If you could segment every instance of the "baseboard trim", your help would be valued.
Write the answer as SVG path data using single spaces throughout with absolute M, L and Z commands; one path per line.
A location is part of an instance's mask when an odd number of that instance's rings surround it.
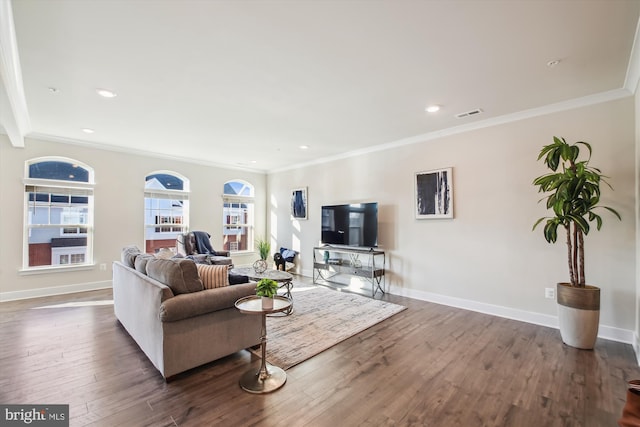
M 464 299 L 427 292 L 395 287 L 391 286 L 388 291 L 392 294 L 468 310 L 538 325 L 558 329 L 559 323 L 557 316 L 538 313 Z M 601 338 L 633 345 L 636 349 L 636 355 L 639 355 L 637 336 L 634 340 L 634 331 L 600 324 L 598 337 Z
M 0 302 L 4 302 L 17 300 L 34 298 L 58 295 L 103 289 L 112 287 L 112 280 L 103 281 L 61 286 L 9 292 L 0 292 Z
M 634 348 L 637 359 L 638 364 L 640 367 L 640 334 L 639 336 L 637 332 L 635 335 L 635 341 L 633 346 Z

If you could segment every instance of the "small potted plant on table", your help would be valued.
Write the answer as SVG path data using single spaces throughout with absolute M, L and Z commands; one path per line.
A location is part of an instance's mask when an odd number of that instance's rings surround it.
M 256 289 L 256 295 L 261 296 L 262 308 L 265 309 L 273 309 L 273 297 L 277 294 L 278 284 L 275 280 L 264 278 L 257 283 Z

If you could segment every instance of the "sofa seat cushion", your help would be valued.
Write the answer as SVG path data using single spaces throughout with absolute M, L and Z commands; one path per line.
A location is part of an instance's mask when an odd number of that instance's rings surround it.
M 184 259 L 161 259 L 155 258 L 147 260 L 146 270 L 148 276 L 170 287 L 174 295 L 178 295 L 183 294 L 202 291 L 204 289 L 195 264 L 192 260 Z
M 228 257 L 215 255 L 209 255 L 209 260 L 212 265 L 224 265 L 231 266 L 232 264 L 232 259 Z
M 161 305 L 160 310 L 160 319 L 164 322 L 172 322 L 234 307 L 237 300 L 246 296 L 255 295 L 255 283 L 244 284 L 213 289 L 209 289 L 194 293 L 181 294 L 164 301 Z
M 204 254 L 193 254 L 185 257 L 191 259 L 197 264 L 218 265 L 227 265 L 232 266 L 232 259 L 229 257 L 216 255 Z

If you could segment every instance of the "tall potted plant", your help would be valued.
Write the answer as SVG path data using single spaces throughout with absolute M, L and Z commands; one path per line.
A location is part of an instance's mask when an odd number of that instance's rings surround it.
M 604 183 L 612 188 L 606 181 L 600 170 L 589 165 L 592 151 L 591 145 L 581 141 L 571 144 L 560 138 L 554 136 L 553 143 L 543 147 L 538 157 L 552 172 L 536 178 L 532 183 L 539 187 L 539 192 L 548 193 L 541 201 L 546 200 L 546 207 L 553 211 L 553 216 L 539 218 L 533 226 L 533 230 L 542 222 L 546 220 L 543 231 L 546 242 L 555 243 L 558 236 L 558 227 L 565 229 L 570 283 L 557 283 L 557 298 L 560 330 L 563 342 L 571 346 L 584 349 L 593 349 L 597 337 L 600 307 L 600 288 L 586 284 L 584 260 L 584 237 L 591 231 L 590 223 L 595 221 L 596 227 L 600 231 L 603 219 L 595 212 L 596 207 L 606 209 L 620 219 L 619 212 L 609 207 L 600 205 L 600 184 Z M 586 160 L 579 160 L 581 146 L 587 149 L 589 154 Z

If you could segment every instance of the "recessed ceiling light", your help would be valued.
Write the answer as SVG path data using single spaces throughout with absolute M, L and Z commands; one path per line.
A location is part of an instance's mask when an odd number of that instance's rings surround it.
M 440 106 L 436 105 L 431 105 L 426 108 L 426 111 L 430 113 L 434 113 L 440 110 Z
M 258 162 L 255 160 L 251 160 L 250 163 L 255 164 Z
M 557 60 L 552 60 L 548 62 L 547 63 L 546 65 L 550 68 L 552 68 L 556 66 L 560 63 L 560 60 L 556 59 Z
M 85 133 L 90 134 L 92 134 L 96 131 L 90 128 L 84 128 L 81 130 Z
M 113 98 L 117 96 L 118 95 L 114 92 L 106 89 L 96 89 L 96 92 L 101 96 L 107 98 Z
M 307 145 L 302 145 L 298 147 L 302 150 L 305 150 L 309 148 Z
M 55 94 L 60 92 L 61 91 L 57 88 L 53 87 L 49 87 L 48 90 L 50 93 Z

